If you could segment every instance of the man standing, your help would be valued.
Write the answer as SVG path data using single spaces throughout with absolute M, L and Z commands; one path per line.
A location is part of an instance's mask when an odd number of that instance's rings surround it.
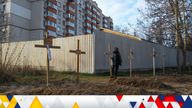
M 113 76 L 116 80 L 118 71 L 120 64 L 121 66 L 122 61 L 121 56 L 117 47 L 116 46 L 113 52 L 112 63 L 113 61 L 112 72 Z

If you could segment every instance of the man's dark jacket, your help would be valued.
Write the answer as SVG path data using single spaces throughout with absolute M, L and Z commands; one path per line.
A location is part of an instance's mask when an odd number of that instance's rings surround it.
M 118 50 L 115 50 L 113 53 L 113 57 L 112 58 L 113 64 L 114 66 L 118 66 L 121 65 L 122 61 L 121 56 Z

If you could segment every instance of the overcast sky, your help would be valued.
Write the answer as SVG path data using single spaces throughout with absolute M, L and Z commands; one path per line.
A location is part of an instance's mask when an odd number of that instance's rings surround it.
M 105 15 L 110 16 L 112 17 L 114 21 L 114 25 L 124 25 L 128 23 L 128 22 L 134 25 L 136 25 L 136 19 L 139 17 L 138 8 L 140 9 L 144 9 L 145 5 L 145 4 L 144 0 L 95 0 L 98 4 L 99 6 L 102 10 Z

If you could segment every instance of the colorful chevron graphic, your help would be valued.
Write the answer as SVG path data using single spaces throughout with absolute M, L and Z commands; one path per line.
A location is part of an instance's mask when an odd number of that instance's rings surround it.
M 188 95 L 175 95 L 177 96 L 170 95 L 164 96 L 166 95 L 144 95 L 146 96 L 118 95 L 114 96 L 110 95 L 105 95 L 99 96 L 95 95 L 91 96 L 69 96 L 41 96 L 27 96 L 17 95 L 13 96 L 9 95 L 0 95 L 0 108 L 56 108 L 93 108 L 143 108 L 192 108 L 192 96 Z

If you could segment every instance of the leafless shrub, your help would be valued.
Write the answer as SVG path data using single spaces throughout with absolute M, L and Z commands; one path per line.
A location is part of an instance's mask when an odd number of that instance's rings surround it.
M 9 43 L 7 43 L 7 48 L 4 48 L 4 51 L 2 49 L 2 55 L 3 53 L 4 52 L 4 58 L 1 58 L 0 75 L 0 83 L 6 83 L 11 81 L 15 81 L 15 76 L 19 74 L 22 75 L 26 76 L 27 75 L 43 75 L 45 72 L 41 66 L 41 68 L 35 67 L 33 67 L 29 61 L 25 60 L 21 62 L 24 62 L 24 65 L 19 65 L 20 60 L 22 56 L 22 53 L 25 47 L 25 43 L 20 49 L 19 47 L 19 43 L 15 43 L 17 44 L 14 46 Z M 11 48 L 12 47 L 14 48 Z

